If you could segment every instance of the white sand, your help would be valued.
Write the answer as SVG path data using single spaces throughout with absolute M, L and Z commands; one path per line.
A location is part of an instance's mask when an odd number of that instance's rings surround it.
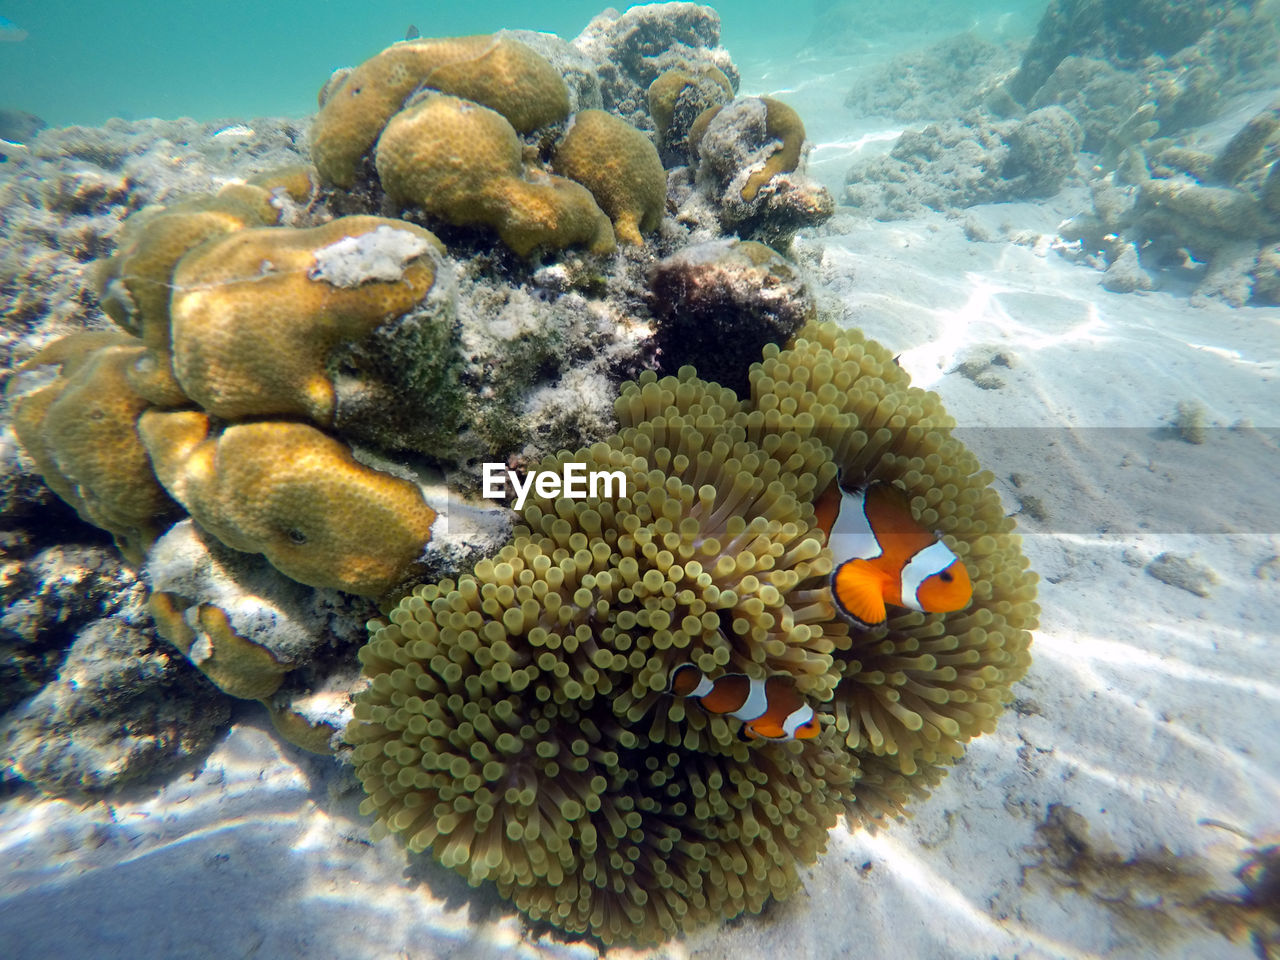
M 1074 890 L 1035 864 L 1036 829 L 1052 804 L 1068 805 L 1088 823 L 1092 857 L 1147 858 L 1167 847 L 1187 869 L 1201 861 L 1222 894 L 1241 890 L 1233 875 L 1251 843 L 1212 820 L 1264 841 L 1280 828 L 1280 677 L 1275 668 L 1280 581 L 1256 575 L 1280 549 L 1274 506 L 1280 463 L 1275 447 L 1248 433 L 1214 430 L 1204 448 L 1179 441 L 1166 427 L 1179 400 L 1199 400 L 1214 423 L 1277 427 L 1280 310 L 1190 307 L 1184 291 L 1116 295 L 1099 287 L 1100 273 L 1066 262 L 1041 241 L 969 243 L 959 221 L 933 216 L 889 225 L 848 220 L 843 235 L 802 242 L 799 254 L 850 321 L 894 350 L 919 384 L 938 391 L 1015 511 L 1018 493 L 1040 497 L 1049 518 L 1024 525 L 1026 553 L 1041 576 L 1042 627 L 1035 636 L 1031 669 L 996 734 L 978 740 L 913 820 L 876 833 L 833 831 L 830 848 L 789 902 L 646 953 L 653 957 L 974 958 L 1251 958 L 1252 948 L 1209 931 L 1169 884 L 1092 881 L 1086 870 Z M 472 892 L 451 872 L 409 859 L 394 843 L 366 844 L 366 825 L 330 762 L 281 745 L 256 709 L 246 705 L 231 733 L 198 770 L 156 793 L 86 807 L 20 795 L 0 805 L 0 956 L 11 958 L 261 957 L 370 958 L 593 956 L 585 945 L 523 939 L 513 911 L 490 891 Z M 814 169 L 836 192 L 854 151 L 890 142 L 893 133 L 851 119 L 841 105 L 849 76 L 801 84 L 761 72 L 752 92 L 777 91 L 801 111 L 817 144 Z M 1032 234 L 1050 234 L 1079 196 L 1039 205 L 988 207 L 973 216 Z M 1194 557 L 1218 576 L 1207 598 L 1157 580 L 1143 566 L 1166 550 Z M 1013 364 L 989 368 L 1004 386 L 986 390 L 954 369 L 962 362 L 1001 353 Z

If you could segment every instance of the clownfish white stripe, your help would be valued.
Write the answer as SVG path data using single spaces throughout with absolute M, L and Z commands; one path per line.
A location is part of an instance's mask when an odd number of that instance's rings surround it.
M 731 713 L 732 716 L 745 722 L 755 720 L 764 715 L 769 708 L 769 704 L 765 688 L 765 680 L 758 678 L 752 678 L 749 683 L 747 699 L 739 708 Z
M 814 711 L 811 705 L 806 703 L 790 713 L 783 722 L 783 730 L 786 738 L 790 739 L 795 737 L 797 729 L 814 719 Z
M 881 556 L 883 548 L 865 513 L 862 497 L 856 493 L 841 490 L 841 507 L 828 537 L 828 544 L 835 556 L 844 559 L 860 559 L 869 560 Z
M 942 572 L 958 559 L 956 555 L 940 540 L 916 553 L 904 567 L 901 573 L 901 596 L 904 606 L 910 609 L 923 612 L 917 597 L 917 591 L 926 579 Z
M 704 675 L 700 675 L 700 678 L 697 684 L 686 696 L 701 698 L 706 696 L 712 692 L 714 688 L 714 684 Z

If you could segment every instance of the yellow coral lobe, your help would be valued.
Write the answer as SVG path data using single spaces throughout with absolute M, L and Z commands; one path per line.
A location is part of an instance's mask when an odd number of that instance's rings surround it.
M 696 117 L 690 127 L 687 137 L 687 143 L 690 160 L 695 167 L 700 161 L 700 147 L 702 139 L 711 123 L 723 109 L 724 104 L 718 104 L 707 108 Z
M 569 107 L 567 88 L 555 68 L 529 47 L 507 37 L 473 36 L 460 38 L 415 40 L 395 44 L 348 73 L 327 94 L 312 129 L 312 158 L 323 181 L 342 187 L 353 186 L 359 164 L 393 115 L 402 109 L 407 98 L 418 89 L 432 89 L 466 98 L 498 111 L 522 133 L 566 117 Z
M 558 173 L 586 186 L 602 210 L 611 218 L 617 238 L 625 243 L 637 245 L 643 243 L 642 234 L 656 229 L 661 222 L 666 196 L 666 175 L 656 149 L 647 136 L 621 119 L 602 110 L 590 109 L 576 114 L 568 131 L 557 147 L 553 159 L 553 167 Z
M 31 369 L 48 364 L 61 364 L 61 377 L 17 399 L 14 412 L 14 431 L 51 489 L 75 508 L 84 520 L 112 533 L 125 558 L 137 563 L 177 507 L 152 476 L 146 452 L 135 429 L 135 421 L 149 405 L 131 386 L 127 372 L 146 352 L 136 339 L 123 335 L 86 332 L 53 343 L 20 369 Z
M 308 752 L 324 755 L 331 754 L 330 741 L 338 731 L 335 727 L 322 720 L 313 723 L 300 713 L 286 705 L 277 705 L 269 699 L 263 699 L 274 727 L 289 742 Z
M 333 422 L 337 394 L 327 367 L 330 355 L 338 345 L 359 341 L 380 326 L 408 312 L 424 298 L 434 283 L 439 242 L 427 231 L 402 221 L 359 215 L 341 218 L 311 229 L 269 228 L 240 231 L 209 243 L 185 258 L 174 275 L 172 342 L 174 372 L 185 393 L 210 413 L 230 420 L 253 416 L 297 416 L 325 426 Z
M 173 377 L 170 360 L 171 296 L 175 266 L 190 251 L 211 238 L 247 228 L 276 224 L 280 212 L 273 205 L 268 187 L 231 183 L 213 196 L 195 198 L 163 208 L 147 208 L 127 219 L 116 254 L 95 266 L 95 281 L 104 311 L 121 327 L 140 336 L 148 354 L 129 375 L 135 389 L 155 405 L 181 406 L 189 401 Z
M 722 71 L 712 65 L 705 65 L 692 71 L 674 67 L 659 75 L 650 85 L 647 91 L 647 98 L 650 115 L 654 122 L 660 144 L 667 141 L 677 105 L 692 87 L 696 97 L 695 105 L 690 108 L 696 111 L 700 105 L 704 110 L 714 105 L 726 103 L 733 99 L 734 93 L 732 83 Z M 689 109 L 687 102 L 683 109 Z
M 760 97 L 766 108 L 766 134 L 778 140 L 780 144 L 765 162 L 763 168 L 750 176 L 741 191 L 742 200 L 749 202 L 754 199 L 760 189 L 775 176 L 781 173 L 794 171 L 799 164 L 805 134 L 803 123 L 795 110 L 784 103 L 773 98 Z
M 281 573 L 304 584 L 372 596 L 384 594 L 404 579 L 430 538 L 435 512 L 427 506 L 415 484 L 359 464 L 345 445 L 302 423 L 262 422 L 229 426 L 218 436 L 209 435 L 209 419 L 201 413 L 152 411 L 142 417 L 138 425 L 160 482 L 188 511 L 194 520 L 228 546 L 264 555 Z
M 593 252 L 606 253 L 613 249 L 614 239 L 608 219 L 584 186 L 524 168 L 521 143 L 510 123 L 500 113 L 456 97 L 432 93 L 394 116 L 379 139 L 376 152 L 377 170 L 389 197 L 398 204 L 416 206 L 455 225 L 481 224 L 493 227 L 508 246 L 524 257 L 540 246 L 559 248 L 586 243 Z

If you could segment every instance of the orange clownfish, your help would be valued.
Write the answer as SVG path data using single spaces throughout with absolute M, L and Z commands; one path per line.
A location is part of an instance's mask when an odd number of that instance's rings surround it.
M 677 666 L 671 675 L 669 692 L 682 697 L 696 697 L 709 713 L 732 716 L 744 722 L 743 733 L 747 738 L 773 740 L 810 739 L 819 735 L 819 724 L 812 708 L 798 693 L 791 678 L 781 673 L 762 680 L 741 674 L 724 674 L 712 681 L 690 662 Z
M 967 568 L 936 534 L 925 530 L 916 520 L 906 493 L 892 483 L 877 481 L 860 490 L 844 490 L 836 480 L 815 502 L 816 524 L 825 530 L 837 564 L 829 581 L 838 612 L 857 625 L 873 628 L 887 620 L 887 605 L 932 613 L 952 612 L 968 606 L 973 592 Z

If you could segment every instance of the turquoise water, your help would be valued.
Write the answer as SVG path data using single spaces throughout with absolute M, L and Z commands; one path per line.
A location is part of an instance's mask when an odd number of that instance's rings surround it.
M 28 110 L 52 126 L 101 123 L 110 117 L 187 116 L 202 120 L 237 117 L 306 115 L 314 110 L 316 92 L 333 69 L 358 63 L 400 38 L 411 23 L 426 37 L 490 32 L 504 28 L 541 30 L 572 40 L 606 4 L 593 0 L 432 4 L 394 0 L 374 4 L 346 2 L 266 3 L 236 0 L 191 4 L 56 2 L 9 0 L 0 7 L 0 15 L 26 34 L 0 30 L 0 67 L 0 108 Z M 801 50 L 833 3 L 808 1 L 784 6 L 762 0 L 715 4 L 723 23 L 722 41 L 738 62 L 790 57 Z M 946 3 L 950 29 L 986 24 L 1007 30 L 1007 13 L 1018 14 L 1017 25 L 1029 32 L 1041 3 L 966 1 Z M 904 29 L 928 29 L 918 18 L 903 23 Z M 893 10 L 895 5 L 870 3 L 862 6 Z

